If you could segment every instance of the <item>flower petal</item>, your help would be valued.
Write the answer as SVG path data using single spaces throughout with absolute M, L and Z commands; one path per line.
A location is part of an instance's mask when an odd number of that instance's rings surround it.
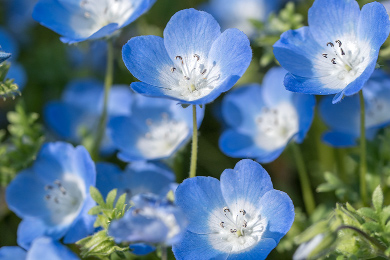
M 199 259 L 200 255 L 204 259 L 208 259 L 223 260 L 227 259 L 228 253 L 227 253 L 214 249 L 210 243 L 209 239 L 209 235 L 200 234 L 192 233 L 191 231 L 187 231 L 184 235 L 183 239 L 178 243 L 173 245 L 172 249 L 176 259 Z
M 349 35 L 356 35 L 357 29 L 357 23 L 359 19 L 360 11 L 359 4 L 354 0 L 316 0 L 309 10 L 308 16 L 308 20 L 310 31 L 313 36 L 317 41 L 320 46 L 325 46 L 329 42 L 333 42 L 337 40 L 342 36 Z
M 389 16 L 386 10 L 383 5 L 377 2 L 369 3 L 364 5 L 361 11 L 360 17 L 358 25 L 358 36 L 360 40 L 368 42 L 372 49 L 371 52 L 376 53 L 372 56 L 377 56 L 381 46 L 385 41 L 389 35 L 390 31 L 390 23 Z
M 273 239 L 267 238 L 261 238 L 261 240 L 253 247 L 250 250 L 242 252 L 235 254 L 230 254 L 228 258 L 226 259 L 231 260 L 245 260 L 249 259 L 258 260 L 262 260 L 266 259 L 269 253 L 276 247 L 277 243 Z
M 162 88 L 170 88 L 171 84 L 176 84 L 175 80 L 171 75 L 171 68 L 176 66 L 169 57 L 164 45 L 164 41 L 161 37 L 155 36 L 139 36 L 131 39 L 123 46 L 122 53 L 122 57 L 125 64 L 129 71 L 139 80 L 155 87 Z M 151 95 L 145 90 L 141 92 L 137 91 L 137 88 L 131 87 L 137 92 Z M 148 87 L 143 85 L 142 87 Z
M 70 260 L 79 260 L 76 254 L 66 247 L 59 242 L 47 237 L 40 237 L 34 241 L 30 249 L 27 254 L 26 260 L 33 260 L 40 259 L 44 258 L 52 260 L 59 260 L 63 259 Z
M 266 230 L 261 238 L 273 238 L 278 244 L 282 237 L 286 234 L 291 227 L 294 220 L 295 215 L 294 210 L 294 206 L 290 198 L 286 193 L 276 190 L 270 190 L 262 197 L 258 205 L 261 207 L 260 211 L 263 217 L 265 217 L 267 221 L 267 226 Z
M 318 56 L 322 57 L 323 49 L 315 40 L 310 32 L 309 27 L 303 27 L 296 30 L 290 30 L 283 33 L 278 41 L 274 45 L 274 55 L 281 65 L 284 68 L 293 74 L 302 77 L 312 77 L 317 74 L 316 69 L 314 65 L 316 62 Z
M 250 45 L 249 39 L 244 33 L 237 29 L 233 28 L 225 31 L 218 37 L 212 45 L 209 54 L 208 62 L 209 64 L 207 67 L 211 68 L 214 64 L 221 74 L 219 79 L 222 81 L 226 80 L 229 76 L 239 76 L 237 79 L 242 76 L 248 67 L 252 59 L 252 51 Z M 235 83 L 230 86 L 225 86 L 225 89 L 221 90 L 222 93 L 230 89 Z
M 176 56 L 180 56 L 184 57 L 187 56 L 192 57 L 195 53 L 202 57 L 207 58 L 210 49 L 213 43 L 221 34 L 219 25 L 215 19 L 209 14 L 205 12 L 194 10 L 196 9 L 186 9 L 178 12 L 172 16 L 164 31 L 164 43 L 170 58 L 174 60 Z
M 238 162 L 233 170 L 232 169 L 228 169 L 223 172 L 221 176 L 221 188 L 223 196 L 230 208 L 234 208 L 238 203 L 238 201 L 245 201 L 245 204 L 253 205 L 257 206 L 262 196 L 267 192 L 273 189 L 273 186 L 269 175 L 260 164 L 252 160 L 245 159 Z M 232 209 L 233 212 L 239 212 L 240 209 Z M 238 205 L 245 208 L 245 205 Z
M 213 218 L 212 213 L 215 209 L 222 209 L 227 205 L 222 195 L 220 183 L 217 179 L 210 177 L 194 177 L 183 181 L 177 188 L 175 193 L 176 203 L 184 212 L 189 222 L 188 230 L 197 233 L 210 233 L 209 219 Z

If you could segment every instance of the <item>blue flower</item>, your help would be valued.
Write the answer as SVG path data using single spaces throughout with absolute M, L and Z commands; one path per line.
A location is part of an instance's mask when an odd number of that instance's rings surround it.
M 250 19 L 265 22 L 271 12 L 277 11 L 281 6 L 285 0 L 275 0 L 271 1 L 263 0 L 211 0 L 207 5 L 203 6 L 207 12 L 213 15 L 222 26 L 223 29 L 232 28 L 237 28 L 243 31 L 249 38 L 253 38 L 256 33 L 256 29 L 251 22 Z
M 139 162 L 134 162 L 126 167 L 127 168 L 123 171 L 116 165 L 108 163 L 97 163 L 97 177 L 96 186 L 105 198 L 109 192 L 114 189 L 118 189 L 118 197 L 124 193 L 127 193 L 127 199 L 131 199 L 133 196 L 144 193 L 150 193 L 164 197 L 166 196 L 168 192 L 172 189 L 171 185 L 175 179 L 174 173 L 164 165 L 158 163 L 146 162 L 141 161 Z
M 316 248 L 316 247 L 320 245 L 325 236 L 323 233 L 317 235 L 310 240 L 300 245 L 295 252 L 293 256 L 293 260 L 302 260 L 313 259 L 313 255 L 312 257 L 311 254 Z
M 185 109 L 175 101 L 161 98 L 149 98 L 141 95 L 137 95 L 134 100 L 132 108 L 132 114 L 128 117 L 115 117 L 110 121 L 108 125 L 112 140 L 115 146 L 119 149 L 118 158 L 128 162 L 132 161 L 153 160 L 168 158 L 181 147 L 190 139 L 192 132 L 192 111 L 190 107 Z M 197 125 L 199 127 L 203 119 L 204 113 L 204 108 L 197 107 Z
M 13 34 L 17 38 L 22 41 L 29 40 L 27 30 L 31 27 L 36 24 L 32 18 L 32 14 L 34 6 L 38 0 L 7 0 L 9 1 L 4 1 L 6 6 L 6 10 L 5 14 L 7 22 L 7 26 Z
M 187 225 L 187 221 L 182 211 L 167 200 L 166 200 L 154 195 L 139 194 L 133 197 L 133 207 L 130 208 L 121 219 L 112 221 L 109 227 L 108 234 L 113 237 L 117 243 L 126 242 L 144 242 L 150 244 L 158 244 L 171 245 L 180 241 Z
M 16 62 L 19 53 L 19 49 L 17 43 L 9 33 L 5 30 L 1 28 L 0 29 L 0 49 L 5 52 L 10 53 L 12 53 L 12 56 L 10 57 L 11 65 L 8 72 L 5 78 L 14 79 L 14 81 L 18 86 L 20 91 L 21 90 L 23 89 L 25 85 L 27 80 L 27 76 L 23 66 Z
M 41 237 L 34 240 L 32 244 L 30 249 L 26 252 L 22 248 L 14 246 L 0 248 L 0 260 L 29 260 L 48 259 L 52 260 L 56 259 L 75 260 L 79 260 L 79 258 L 69 249 L 60 243 L 48 237 Z
M 379 49 L 389 35 L 390 29 L 390 20 L 385 8 L 379 3 L 375 2 L 364 5 L 361 11 L 358 3 L 354 0 L 316 0 L 309 11 L 308 18 L 309 26 L 283 33 L 280 40 L 274 44 L 274 53 L 276 58 L 284 68 L 288 70 L 284 83 L 287 89 L 294 92 L 321 95 L 336 94 L 332 103 L 340 102 L 344 95 L 349 96 L 360 91 L 373 72 L 376 65 Z
M 44 110 L 44 116 L 45 120 L 51 129 L 61 138 L 77 143 L 81 141 L 83 134 L 87 133 L 91 134 L 95 133 L 103 107 L 104 89 L 102 82 L 92 79 L 81 79 L 70 82 L 67 86 L 62 96 L 62 101 L 51 102 L 47 104 Z M 131 115 L 131 110 L 132 94 L 130 90 L 127 86 L 118 85 L 114 85 L 111 89 L 108 102 L 108 116 L 111 117 L 123 115 Z M 115 149 L 107 132 L 101 148 L 102 154 L 107 155 L 113 153 Z
M 229 29 L 221 33 L 219 24 L 210 14 L 192 9 L 178 11 L 169 21 L 164 31 L 164 39 L 156 36 L 145 36 L 135 37 L 129 40 L 122 50 L 123 61 L 131 73 L 142 82 L 135 82 L 131 84 L 132 90 L 147 96 L 171 98 L 185 104 L 206 104 L 217 98 L 221 93 L 229 90 L 245 72 L 251 61 L 252 55 L 249 41 L 246 35 L 237 29 Z
M 86 0 L 60 1 L 54 0 L 39 0 L 33 11 L 33 18 L 44 26 L 56 32 L 61 35 L 61 41 L 65 43 L 71 43 L 80 42 L 86 40 L 93 40 L 112 35 L 113 33 L 134 21 L 140 16 L 149 10 L 156 0 L 93 0 Z
M 9 53 L 3 52 L 5 51 L 0 51 L 0 63 L 4 62 L 6 60 L 11 57 L 11 54 Z
M 323 141 L 328 144 L 335 147 L 348 147 L 357 145 L 357 140 L 360 135 L 360 102 L 358 94 L 350 97 L 345 98 L 343 102 L 333 105 L 330 98 L 326 97 L 322 99 L 319 105 L 319 112 L 325 123 L 330 129 L 323 136 Z M 363 88 L 365 103 L 365 114 L 366 138 L 372 140 L 380 129 L 390 124 L 390 77 L 379 70 L 376 70 Z
M 184 212 L 189 221 L 188 227 L 183 239 L 177 244 L 173 245 L 173 251 L 177 259 L 196 259 L 201 254 L 203 259 L 265 259 L 270 252 L 275 247 L 290 228 L 294 220 L 294 207 L 292 201 L 286 193 L 274 189 L 269 175 L 259 164 L 251 160 L 246 159 L 238 162 L 234 169 L 226 169 L 221 176 L 221 181 L 211 177 L 197 177 L 184 180 L 176 190 L 176 203 Z
M 286 71 L 282 68 L 272 68 L 265 76 L 262 87 L 256 84 L 236 89 L 226 95 L 222 104 L 222 115 L 228 127 L 223 133 L 219 141 L 220 149 L 229 156 L 237 158 L 253 158 L 262 163 L 270 162 L 276 159 L 283 151 L 289 141 L 302 142 L 308 131 L 314 115 L 315 100 L 314 96 L 288 92 L 283 85 L 283 81 Z
M 6 201 L 9 208 L 19 216 L 22 220 L 18 228 L 18 244 L 23 248 L 28 249 L 32 241 L 36 238 L 42 236 L 47 236 L 56 239 L 64 238 L 64 243 L 73 243 L 93 232 L 94 217 L 87 214 L 88 210 L 96 204 L 89 195 L 89 187 L 95 185 L 96 174 L 94 164 L 85 148 L 79 146 L 75 148 L 71 145 L 66 143 L 58 142 L 45 144 L 40 151 L 34 164 L 29 168 L 19 173 L 16 177 L 9 185 L 6 191 Z

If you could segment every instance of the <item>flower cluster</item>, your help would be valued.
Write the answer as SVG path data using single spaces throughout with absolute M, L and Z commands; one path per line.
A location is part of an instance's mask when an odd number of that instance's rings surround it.
M 310 10 L 305 0 L 287 4 L 285 0 L 213 0 L 201 6 L 202 11 L 191 8 L 178 11 L 170 18 L 160 19 L 158 8 L 166 8 L 165 13 L 170 13 L 172 6 L 152 0 L 38 0 L 29 2 L 12 0 L 6 4 L 5 18 L 14 28 L 10 33 L 0 28 L 0 96 L 7 97 L 26 85 L 23 98 L 13 111 L 3 114 L 10 107 L 0 105 L 0 141 L 0 184 L 5 184 L 5 206 L 0 198 L 0 228 L 15 218 L 16 241 L 4 230 L 6 245 L 0 248 L 0 259 L 134 259 L 135 255 L 153 254 L 163 259 L 263 259 L 270 258 L 297 259 L 338 258 L 365 259 L 390 256 L 390 206 L 384 205 L 390 196 L 390 130 L 385 128 L 390 125 L 390 42 L 385 42 L 390 32 L 390 18 L 383 4 L 372 2 L 360 7 L 356 0 L 314 0 Z M 62 42 L 48 44 L 50 37 L 29 37 L 30 17 L 58 34 Z M 40 124 L 38 113 L 26 113 L 27 109 L 43 109 L 44 126 Z M 273 65 L 265 71 L 257 69 L 264 57 Z M 293 29 L 274 37 L 287 20 Z M 126 27 L 154 7 L 153 11 L 134 26 Z M 168 21 L 164 29 L 151 23 L 157 20 Z M 359 145 L 361 155 L 355 156 L 355 151 L 343 148 Z M 302 16 L 307 11 L 308 25 L 301 28 Z M 211 117 L 212 113 L 220 120 L 221 130 Z M 321 197 L 321 192 L 334 192 L 335 196 Z M 45 35 L 47 30 L 38 28 L 36 33 Z M 368 199 L 371 194 L 373 207 L 369 207 Z M 309 176 L 317 175 L 312 184 Z

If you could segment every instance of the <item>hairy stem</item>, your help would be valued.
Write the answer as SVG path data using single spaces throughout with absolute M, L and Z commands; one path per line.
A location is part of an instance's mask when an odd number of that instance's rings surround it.
M 366 197 L 367 193 L 366 178 L 367 167 L 366 162 L 366 147 L 365 126 L 365 106 L 363 93 L 362 89 L 359 93 L 360 101 L 360 191 L 362 202 L 364 206 L 367 206 L 367 202 Z
M 105 134 L 106 125 L 107 123 L 108 111 L 108 103 L 109 93 L 112 85 L 113 79 L 114 56 L 113 51 L 113 45 L 112 40 L 107 40 L 107 63 L 105 79 L 104 86 L 104 93 L 103 108 L 101 116 L 98 125 L 97 133 L 94 142 L 91 153 L 93 159 L 96 160 L 98 157 L 100 147 Z
M 193 112 L 193 129 L 192 146 L 191 161 L 190 168 L 190 172 L 189 177 L 191 178 L 196 176 L 197 157 L 198 141 L 197 121 L 196 110 L 196 105 L 194 105 L 192 106 Z

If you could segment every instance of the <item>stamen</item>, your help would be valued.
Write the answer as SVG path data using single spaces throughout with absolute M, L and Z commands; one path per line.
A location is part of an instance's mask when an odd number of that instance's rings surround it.
M 335 62 L 335 58 L 334 58 L 330 61 L 334 64 L 338 64 Z
M 172 67 L 171 70 L 172 73 L 176 71 L 176 68 L 174 67 Z
M 180 56 L 176 56 L 175 58 L 176 60 L 178 59 L 182 60 L 181 61 L 183 65 L 183 58 Z
M 341 54 L 344 55 L 345 55 L 345 53 L 343 49 L 341 47 L 340 51 L 341 49 Z
M 327 58 L 328 54 L 323 54 L 321 55 L 325 58 Z
M 237 229 L 230 229 L 231 234 L 232 233 L 236 233 L 237 231 Z
M 195 56 L 193 57 L 197 59 L 198 62 L 200 60 L 200 56 L 197 54 L 192 55 Z
M 243 225 L 242 225 L 245 229 L 247 226 L 247 221 L 244 220 Z
M 339 48 L 340 47 L 342 46 L 342 42 L 339 40 L 334 41 L 339 44 Z
M 224 222 L 220 222 L 220 225 L 223 229 L 225 227 L 224 224 Z
M 334 47 L 334 44 L 332 42 L 328 42 L 327 45 L 328 46 Z
M 230 209 L 228 207 L 224 207 L 223 210 L 225 212 L 230 212 Z
M 241 213 L 245 216 L 246 215 L 246 211 L 243 209 L 241 209 L 240 212 Z

